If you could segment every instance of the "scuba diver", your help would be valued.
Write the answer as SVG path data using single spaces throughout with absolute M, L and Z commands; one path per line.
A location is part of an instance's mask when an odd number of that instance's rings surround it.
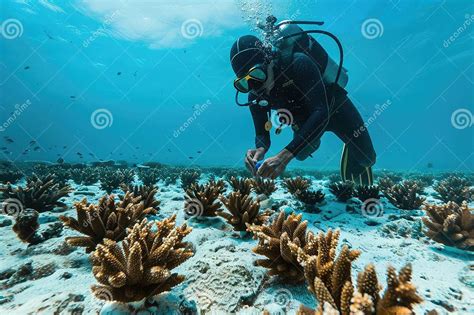
M 276 18 L 271 16 L 267 18 L 267 25 L 262 27 L 266 39 L 262 41 L 251 35 L 242 36 L 233 44 L 230 54 L 231 65 L 237 77 L 233 83 L 236 90 L 236 103 L 241 106 L 249 106 L 255 129 L 255 149 L 248 149 L 245 158 L 245 165 L 254 176 L 259 176 L 273 179 L 280 176 L 292 159 L 305 160 L 318 149 L 322 135 L 328 131 L 335 133 L 344 143 L 341 161 L 341 175 L 343 180 L 349 180 L 361 185 L 373 185 L 372 167 L 376 160 L 376 154 L 369 133 L 359 112 L 348 97 L 345 89 L 348 79 L 347 74 L 342 65 L 343 61 L 342 46 L 335 36 L 328 32 L 320 30 L 303 31 L 297 24 L 313 24 L 322 25 L 324 22 L 296 21 L 283 21 L 275 26 Z M 291 126 L 293 133 L 293 140 L 276 155 L 265 159 L 265 155 L 271 146 L 270 131 L 275 127 L 275 134 L 279 134 L 286 126 Z M 331 59 L 322 46 L 312 37 L 310 33 L 326 34 L 337 42 L 340 52 L 340 60 L 339 65 Z M 239 93 L 248 93 L 248 103 L 239 103 Z M 272 110 L 277 114 L 272 117 Z

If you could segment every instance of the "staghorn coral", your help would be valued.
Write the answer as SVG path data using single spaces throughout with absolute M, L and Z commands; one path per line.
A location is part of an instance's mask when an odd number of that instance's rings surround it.
M 71 192 L 70 187 L 66 185 L 60 188 L 60 183 L 57 183 L 54 175 L 50 175 L 42 178 L 35 176 L 27 180 L 26 188 L 21 187 L 13 188 L 9 183 L 6 187 L 4 191 L 2 191 L 4 199 L 15 199 L 19 201 L 23 208 L 30 208 L 40 212 L 50 211 L 57 207 L 62 208 L 67 208 L 67 205 L 58 200 L 66 196 Z
M 378 186 L 376 185 L 367 186 L 365 185 L 358 185 L 356 188 L 355 195 L 358 199 L 364 202 L 370 199 L 379 199 L 380 197 L 380 190 Z
M 270 210 L 266 210 L 260 214 L 260 205 L 258 201 L 254 201 L 249 195 L 243 195 L 240 191 L 230 193 L 227 198 L 222 196 L 220 199 L 229 212 L 227 213 L 223 211 L 219 212 L 219 215 L 227 220 L 229 224 L 233 225 L 235 231 L 246 231 L 247 224 L 253 224 L 260 225 L 266 222 L 272 213 Z
M 94 250 L 98 244 L 102 243 L 104 239 L 119 241 L 125 237 L 126 232 L 126 228 L 130 227 L 144 218 L 146 215 L 154 213 L 154 208 L 145 208 L 143 202 L 140 202 L 141 197 L 135 197 L 128 191 L 120 202 L 116 202 L 113 195 L 107 196 L 103 196 L 99 201 L 97 205 L 88 203 L 86 198 L 75 204 L 77 215 L 77 219 L 71 217 L 63 216 L 58 217 L 66 226 L 85 235 L 66 238 L 67 243 L 72 246 L 85 247 L 87 253 Z
M 383 177 L 378 180 L 378 186 L 384 195 L 386 195 L 390 188 L 395 185 L 395 182 L 389 177 Z
M 234 192 L 238 191 L 242 193 L 244 195 L 249 195 L 251 191 L 253 183 L 251 179 L 247 178 L 242 178 L 244 177 L 239 178 L 232 176 L 228 181 Z
M 305 204 L 305 205 L 309 205 L 312 206 L 323 201 L 325 197 L 325 194 L 321 192 L 323 191 L 321 190 L 316 191 L 310 190 L 302 190 L 304 191 L 298 190 L 294 195 L 297 200 Z
M 273 276 L 278 276 L 286 281 L 298 283 L 304 281 L 304 275 L 297 261 L 297 255 L 290 250 L 290 243 L 295 244 L 303 249 L 305 253 L 312 254 L 315 250 L 316 243 L 312 232 L 306 233 L 307 225 L 307 221 L 301 221 L 302 215 L 291 214 L 287 216 L 284 211 L 281 211 L 276 219 L 270 225 L 248 225 L 247 230 L 253 233 L 255 239 L 259 240 L 258 245 L 253 250 L 254 253 L 268 257 L 265 259 L 257 259 L 256 265 L 269 269 L 268 275 Z
M 121 247 L 114 241 L 107 239 L 91 255 L 94 276 L 100 284 L 91 286 L 92 291 L 95 296 L 100 299 L 128 302 L 139 301 L 145 298 L 151 297 L 167 291 L 184 281 L 184 276 L 172 272 L 172 270 L 194 255 L 193 251 L 189 249 L 189 244 L 182 241 L 192 230 L 185 225 L 176 228 L 176 215 L 161 221 L 155 221 L 156 232 L 153 228 L 153 223 L 149 223 L 145 220 L 134 225 L 123 242 Z
M 110 194 L 115 190 L 119 188 L 122 183 L 127 185 L 131 183 L 130 178 L 125 178 L 131 175 L 129 172 L 127 172 L 110 168 L 104 168 L 100 170 L 100 187 L 109 194 Z
M 301 177 L 297 177 L 295 178 L 289 178 L 284 180 L 283 185 L 289 193 L 293 195 L 298 191 L 304 191 L 310 188 L 310 181 Z
M 69 175 L 72 180 L 77 184 L 89 185 L 93 185 L 99 181 L 99 173 L 97 169 L 90 167 L 86 168 L 88 169 L 73 169 L 69 170 Z
M 435 205 L 425 204 L 423 208 L 426 212 L 427 216 L 422 218 L 423 222 L 428 229 L 425 233 L 428 237 L 435 241 L 446 245 L 455 247 L 466 250 L 474 251 L 474 215 L 469 208 L 466 202 L 463 202 L 460 207 L 456 202 L 448 202 L 447 204 L 439 205 Z
M 192 186 L 190 185 L 196 184 L 200 177 L 201 173 L 195 170 L 186 170 L 182 172 L 181 172 L 180 176 L 181 182 L 181 187 L 186 191 Z
M 159 209 L 160 202 L 155 197 L 158 189 L 152 186 L 140 185 L 128 185 L 122 184 L 121 188 L 125 193 L 129 192 L 136 196 L 140 196 L 145 208 L 152 208 L 156 211 L 152 214 L 155 214 Z M 125 198 L 122 194 L 118 197 L 122 200 Z
M 185 212 L 188 217 L 215 217 L 222 206 L 218 199 L 224 188 L 222 182 L 217 182 L 211 181 L 204 185 L 201 185 L 196 183 L 191 185 L 186 191 L 184 209 Z
M 400 209 L 409 210 L 418 209 L 422 205 L 426 198 L 419 196 L 420 192 L 420 188 L 417 182 L 407 180 L 400 183 L 394 185 L 385 192 L 385 195 L 390 202 L 395 206 Z
M 348 304 L 352 295 L 350 288 L 346 288 L 351 281 L 352 262 L 359 257 L 361 252 L 357 250 L 351 250 L 347 245 L 343 246 L 338 256 L 336 258 L 336 247 L 337 249 L 340 234 L 339 230 L 334 231 L 330 229 L 326 234 L 321 232 L 317 237 L 312 237 L 312 251 L 307 251 L 298 244 L 290 243 L 289 247 L 292 253 L 297 256 L 298 261 L 304 269 L 304 275 L 307 281 L 309 291 L 313 293 L 322 305 L 327 302 L 334 308 L 344 310 L 348 309 Z
M 335 195 L 338 201 L 345 202 L 354 196 L 354 183 L 351 181 L 339 181 L 341 182 L 331 183 L 329 186 L 330 192 Z
M 142 182 L 145 186 L 154 186 L 158 181 L 160 177 L 160 173 L 157 169 L 149 168 L 145 168 L 143 169 L 139 169 L 138 174 L 138 175 Z
M 267 196 L 268 197 L 270 197 L 272 193 L 276 191 L 277 189 L 275 182 L 275 181 L 270 179 L 266 180 L 260 177 L 254 179 L 252 179 L 251 182 L 252 187 L 254 190 L 258 195 L 263 194 Z
M 330 260 L 323 266 L 321 262 L 321 256 L 309 256 L 302 253 L 300 248 L 298 257 L 305 270 L 305 274 L 308 284 L 308 288 L 315 296 L 319 303 L 318 310 L 311 310 L 306 307 L 301 307 L 298 314 L 314 314 L 318 315 L 329 314 L 339 314 L 343 315 L 362 314 L 391 315 L 395 314 L 404 315 L 413 314 L 413 307 L 424 300 L 417 294 L 415 286 L 411 282 L 412 269 L 410 265 L 403 267 L 398 274 L 393 267 L 389 267 L 387 273 L 387 286 L 384 293 L 380 296 L 381 287 L 379 283 L 374 265 L 370 264 L 366 266 L 364 270 L 357 275 L 357 289 L 353 285 L 351 276 L 352 268 L 352 262 L 359 256 L 360 252 L 351 250 L 345 245 L 336 259 L 334 247 L 329 256 Z
M 434 189 L 437 193 L 439 197 L 443 202 L 447 202 L 451 201 L 455 202 L 459 204 L 465 201 L 469 201 L 473 199 L 474 193 L 474 189 L 470 188 L 470 182 L 466 179 L 462 177 L 454 176 L 450 176 L 442 180 L 435 185 Z

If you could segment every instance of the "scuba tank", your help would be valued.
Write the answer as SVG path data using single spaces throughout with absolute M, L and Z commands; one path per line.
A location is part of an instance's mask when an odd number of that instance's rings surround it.
M 291 63 L 294 52 L 300 52 L 304 53 L 311 58 L 318 66 L 326 85 L 336 84 L 343 88 L 347 87 L 348 79 L 347 71 L 343 66 L 343 54 L 342 45 L 335 35 L 326 31 L 320 30 L 313 30 L 305 31 L 298 25 L 323 25 L 325 22 L 301 21 L 297 21 L 285 20 L 275 25 L 277 19 L 273 16 L 269 16 L 266 21 L 267 24 L 258 26 L 264 31 L 266 41 L 270 43 L 273 47 L 274 52 L 278 55 L 279 59 L 283 64 L 287 64 Z M 338 63 L 332 59 L 321 45 L 310 35 L 312 33 L 323 34 L 329 36 L 337 43 L 340 54 L 340 61 Z

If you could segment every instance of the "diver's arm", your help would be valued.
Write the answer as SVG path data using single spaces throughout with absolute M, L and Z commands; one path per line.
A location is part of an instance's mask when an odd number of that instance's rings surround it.
M 267 108 L 257 105 L 250 105 L 249 107 L 252 115 L 255 131 L 255 147 L 258 149 L 263 148 L 267 152 L 271 144 L 270 135 L 269 131 L 265 130 L 265 124 L 268 119 L 267 112 Z M 253 101 L 251 94 L 249 96 L 249 102 Z
M 303 125 L 299 126 L 299 131 L 295 137 L 285 148 L 295 157 L 308 143 L 321 137 L 327 125 L 329 118 L 329 110 L 326 92 L 322 77 L 318 67 L 308 56 L 300 53 L 296 53 L 291 76 L 297 88 L 305 95 L 304 99 L 300 100 L 305 110 L 309 112 L 309 116 Z

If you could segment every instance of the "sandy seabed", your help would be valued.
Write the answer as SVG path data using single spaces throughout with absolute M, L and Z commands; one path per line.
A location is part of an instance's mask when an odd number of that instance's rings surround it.
M 234 231 L 223 219 L 217 218 L 204 221 L 193 219 L 187 221 L 194 231 L 185 239 L 194 245 L 195 255 L 177 268 L 177 272 L 186 276 L 186 280 L 171 291 L 154 298 L 151 304 L 135 303 L 126 306 L 95 300 L 90 291 L 90 286 L 95 283 L 88 257 L 83 248 L 72 248 L 65 244 L 64 237 L 78 235 L 75 231 L 65 228 L 61 236 L 33 246 L 21 243 L 11 229 L 10 217 L 0 215 L 1 255 L 0 280 L 0 314 L 126 314 L 131 309 L 141 310 L 139 314 L 229 314 L 261 314 L 265 308 L 272 314 L 294 314 L 301 304 L 314 307 L 316 302 L 304 285 L 289 285 L 274 278 L 267 278 L 265 269 L 253 265 L 258 256 L 251 251 L 258 241 Z M 425 302 L 415 309 L 417 315 L 436 308 L 439 314 L 474 314 L 474 253 L 446 247 L 430 240 L 421 232 L 422 225 L 420 221 L 422 211 L 400 211 L 382 198 L 384 213 L 382 217 L 368 218 L 359 212 L 350 213 L 346 210 L 347 204 L 338 202 L 328 190 L 328 181 L 312 179 L 313 189 L 322 189 L 326 196 L 325 203 L 319 207 L 320 213 L 303 213 L 303 219 L 308 221 L 308 229 L 316 233 L 332 228 L 341 230 L 340 243 L 362 251 L 362 255 L 354 263 L 353 278 L 369 263 L 374 263 L 381 283 L 385 286 L 386 266 L 391 265 L 399 269 L 408 262 L 413 265 L 413 281 Z M 150 219 L 162 219 L 176 213 L 178 226 L 186 221 L 183 209 L 183 190 L 177 185 L 162 185 L 158 182 L 159 192 L 157 197 L 161 202 L 159 214 Z M 57 222 L 60 214 L 76 217 L 73 203 L 87 197 L 89 202 L 94 203 L 105 193 L 97 186 L 79 186 L 70 181 L 74 192 L 63 201 L 69 206 L 67 212 L 44 212 L 39 215 L 42 228 L 53 222 Z M 270 201 L 286 212 L 300 212 L 301 208 L 283 188 L 279 179 L 278 189 L 272 196 Z M 25 275 L 7 279 L 5 275 L 9 271 L 27 270 Z M 433 189 L 429 186 L 426 190 L 429 202 L 437 202 Z M 355 209 L 360 209 L 356 200 L 352 200 Z M 85 191 L 93 196 L 80 195 Z

